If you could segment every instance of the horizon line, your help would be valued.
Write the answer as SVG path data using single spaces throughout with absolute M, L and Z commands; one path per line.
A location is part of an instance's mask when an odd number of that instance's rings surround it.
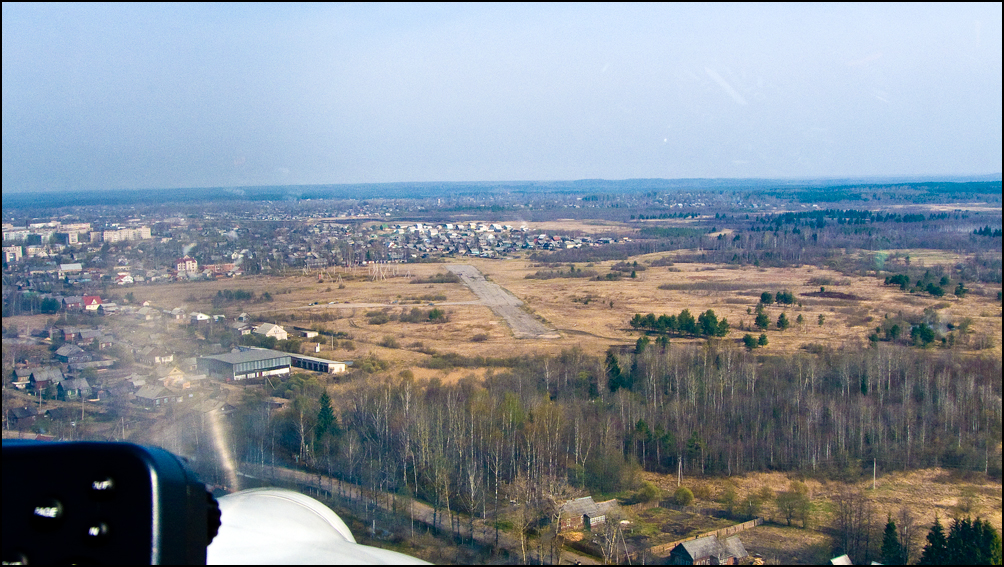
M 808 181 L 855 181 L 860 182 L 885 180 L 892 181 L 896 180 L 957 182 L 948 179 L 985 178 L 979 180 L 988 182 L 1002 181 L 1002 172 L 974 174 L 905 174 L 838 176 L 720 177 L 683 177 L 675 178 L 645 177 L 612 179 L 604 178 L 550 179 L 476 180 L 454 181 L 437 180 L 431 181 L 399 181 L 277 184 L 228 185 L 159 186 L 122 188 L 76 188 L 8 189 L 0 187 L 0 194 L 50 193 L 55 192 L 154 191 L 173 190 L 235 190 L 286 187 L 308 188 L 333 187 L 384 186 L 391 185 L 422 185 L 445 184 L 449 185 L 522 184 L 549 184 L 595 182 L 629 182 L 652 181 L 675 182 L 719 182 L 724 181 L 731 182 L 754 181 L 764 182 L 777 181 L 789 182 Z

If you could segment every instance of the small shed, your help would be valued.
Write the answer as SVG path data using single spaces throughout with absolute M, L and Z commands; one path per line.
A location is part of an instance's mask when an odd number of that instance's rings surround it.
M 583 529 L 590 529 L 605 523 L 609 514 L 619 508 L 615 499 L 596 503 L 591 496 L 587 496 L 569 501 L 562 505 L 560 513 L 559 526 L 560 531 Z

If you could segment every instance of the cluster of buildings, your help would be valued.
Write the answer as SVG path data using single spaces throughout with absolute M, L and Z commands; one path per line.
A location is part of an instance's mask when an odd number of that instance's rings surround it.
M 40 416 L 52 419 L 65 416 L 42 410 L 42 400 L 84 400 L 95 403 L 129 403 L 141 408 L 153 409 L 201 400 L 214 381 L 260 383 L 268 379 L 283 378 L 296 369 L 325 374 L 345 373 L 351 363 L 260 348 L 240 347 L 226 353 L 196 357 L 181 357 L 162 344 L 171 330 L 157 325 L 118 325 L 114 334 L 106 324 L 84 327 L 57 324 L 49 328 L 15 337 L 5 336 L 5 346 L 11 340 L 53 345 L 48 358 L 15 365 L 12 376 L 4 377 L 13 388 L 30 395 L 36 402 L 13 408 L 4 416 L 10 429 L 27 430 Z M 289 334 L 280 326 L 264 323 L 250 328 L 251 332 L 284 341 Z M 81 298 L 66 297 L 62 300 L 76 309 L 85 310 L 96 303 L 100 309 L 108 305 L 95 295 Z M 173 312 L 154 309 L 148 305 L 130 310 L 135 317 L 143 309 L 148 309 L 160 318 Z M 137 329 L 153 329 L 153 332 L 137 333 Z M 187 314 L 180 316 L 182 327 Z M 94 323 L 107 320 L 93 318 Z
M 153 239 L 151 228 L 142 224 L 122 227 L 115 226 L 105 230 L 92 230 L 92 223 L 63 223 L 57 219 L 44 222 L 30 223 L 26 226 L 15 226 L 9 223 L 4 223 L 2 229 L 3 250 L 5 263 L 13 263 L 25 258 L 46 258 L 59 254 L 66 248 L 88 243 L 99 243 L 104 242 L 115 243 Z
M 594 238 L 586 236 L 550 235 L 531 231 L 525 226 L 517 228 L 509 225 L 476 223 L 448 224 L 429 225 L 418 223 L 411 225 L 397 225 L 389 229 L 383 236 L 388 252 L 388 259 L 400 261 L 409 257 L 473 256 L 489 258 L 500 258 L 522 251 L 569 249 L 609 244 L 618 241 L 613 238 Z

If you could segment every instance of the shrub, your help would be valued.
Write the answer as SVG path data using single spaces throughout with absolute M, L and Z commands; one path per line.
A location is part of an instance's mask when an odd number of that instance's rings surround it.
M 460 277 L 450 271 L 445 273 L 438 273 L 427 278 L 413 278 L 410 283 L 415 284 L 431 284 L 454 283 L 461 283 Z
M 661 495 L 660 489 L 653 483 L 649 481 L 644 481 L 641 488 L 639 490 L 636 495 L 636 500 L 639 502 L 651 502 L 657 500 Z
M 680 486 L 674 493 L 674 500 L 677 505 L 684 506 L 688 506 L 694 502 L 694 495 L 690 489 Z

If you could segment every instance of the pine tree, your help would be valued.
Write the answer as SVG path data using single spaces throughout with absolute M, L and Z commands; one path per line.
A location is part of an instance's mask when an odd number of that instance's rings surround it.
M 319 401 L 320 408 L 317 417 L 316 432 L 317 438 L 322 438 L 325 433 L 329 432 L 333 434 L 337 434 L 337 425 L 332 407 L 330 398 L 326 391 L 321 394 Z
M 783 331 L 790 327 L 790 322 L 785 313 L 781 313 L 777 321 L 777 328 Z
M 935 522 L 927 536 L 928 543 L 924 547 L 921 558 L 919 562 L 920 565 L 940 565 L 951 564 L 948 557 L 947 540 L 940 520 L 936 517 Z
M 890 565 L 897 565 L 905 563 L 903 556 L 903 550 L 899 542 L 896 524 L 889 514 L 883 537 L 881 549 L 881 555 L 883 564 Z
M 1001 565 L 1001 537 L 989 523 L 978 518 L 974 522 L 969 518 L 954 520 L 948 534 L 946 543 L 947 555 L 946 562 L 950 564 L 969 565 Z

